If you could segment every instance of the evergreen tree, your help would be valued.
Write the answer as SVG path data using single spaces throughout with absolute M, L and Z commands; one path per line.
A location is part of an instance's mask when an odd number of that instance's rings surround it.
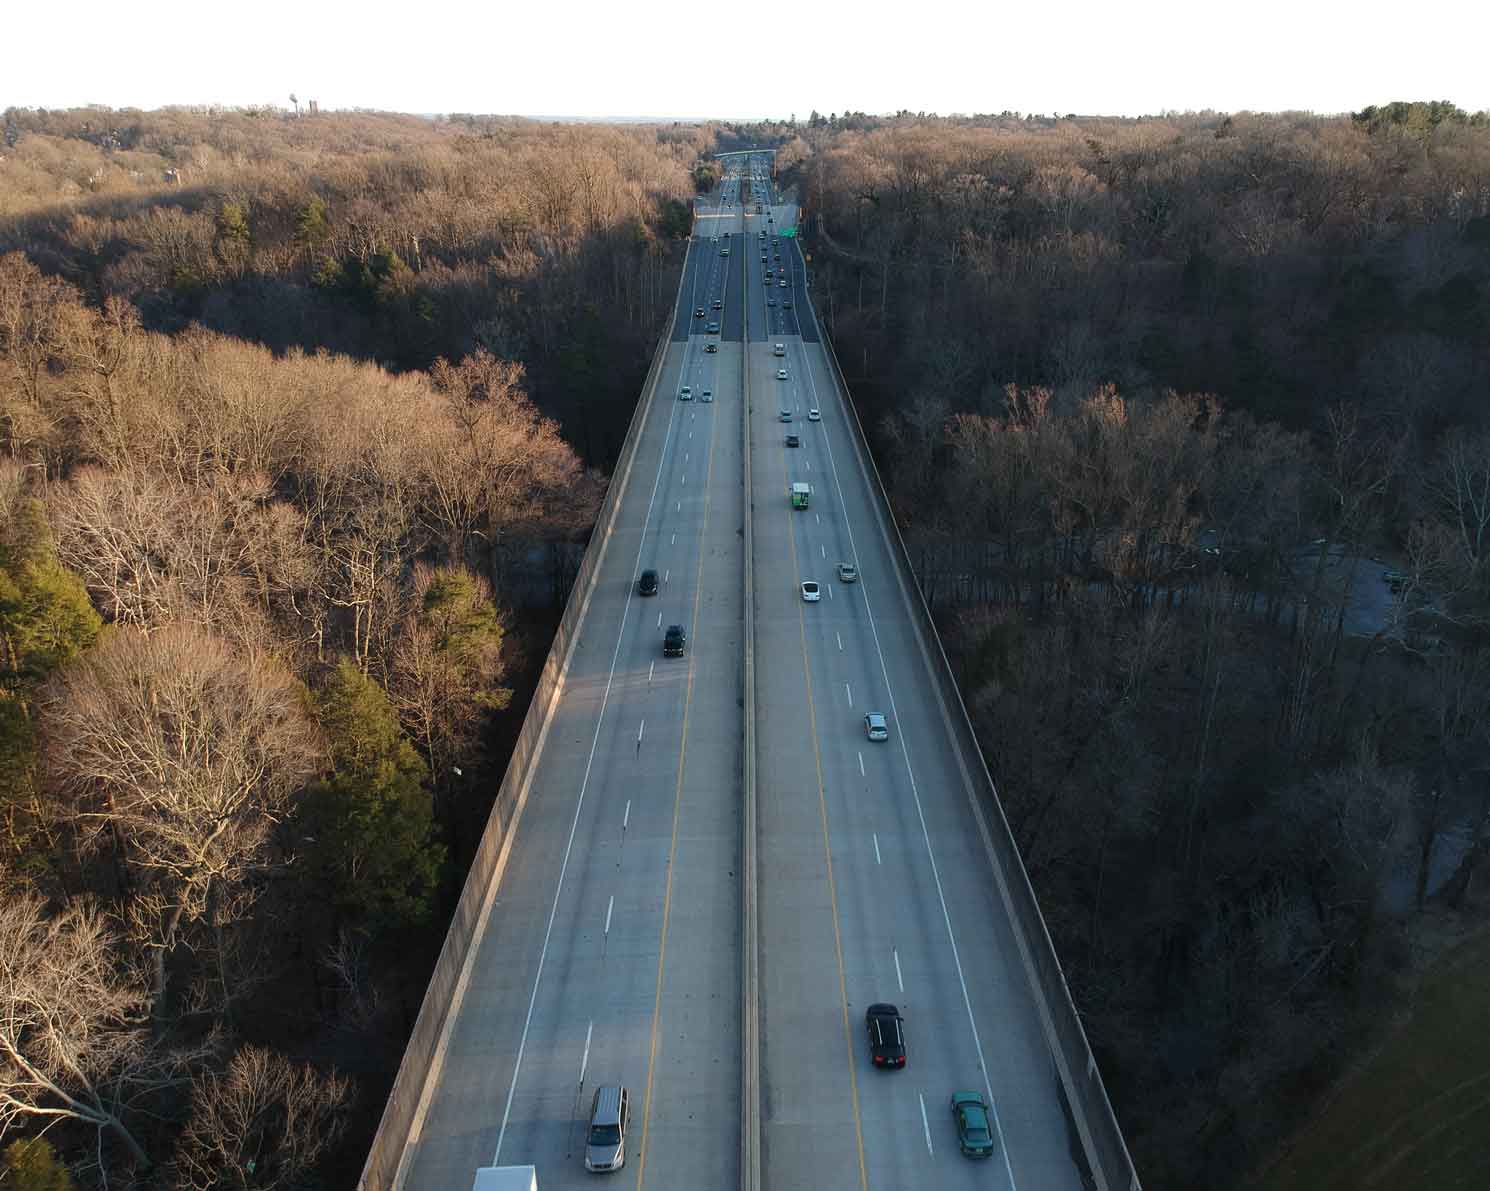
M 231 274 L 238 274 L 247 269 L 252 257 L 252 236 L 245 207 L 241 203 L 229 202 L 224 204 L 218 215 L 213 247 L 214 255 L 225 270 Z
M 0 1185 L 11 1191 L 73 1191 L 74 1185 L 68 1168 L 56 1155 L 50 1142 L 44 1138 L 14 1140 L 4 1151 L 4 1163 L 0 1170 Z
M 427 919 L 444 857 L 444 847 L 432 839 L 432 805 L 425 787 L 427 768 L 402 731 L 392 705 L 381 687 L 349 661 L 341 662 L 316 700 L 321 721 L 331 745 L 333 775 L 308 789 L 300 823 L 314 842 L 313 862 L 340 909 L 359 918 L 376 931 L 414 926 Z
M 295 242 L 303 248 L 312 252 L 317 249 L 331 236 L 331 226 L 326 206 L 323 200 L 317 196 L 312 198 L 297 212 Z
M 0 540 L 0 685 L 12 691 L 41 682 L 55 667 L 93 644 L 103 624 L 80 581 L 61 565 L 41 501 L 27 498 L 18 503 Z

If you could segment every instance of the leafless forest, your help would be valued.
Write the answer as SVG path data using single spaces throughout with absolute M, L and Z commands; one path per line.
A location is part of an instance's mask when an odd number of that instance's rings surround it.
M 1434 945 L 1485 920 L 1475 874 L 1490 846 L 1490 126 L 1446 107 L 1416 104 L 1336 118 L 1204 115 L 1138 121 L 825 117 L 773 128 L 566 127 L 491 119 L 230 112 L 5 112 L 0 170 L 0 1126 L 11 1173 L 15 1186 L 346 1187 L 355 1176 L 522 706 L 675 290 L 701 154 L 750 143 L 779 144 L 781 180 L 799 187 L 814 294 L 843 362 L 1146 1186 L 1224 1188 L 1258 1165 L 1396 1008 Z

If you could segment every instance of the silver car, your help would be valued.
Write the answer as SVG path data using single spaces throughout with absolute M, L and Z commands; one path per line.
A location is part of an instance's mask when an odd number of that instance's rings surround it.
M 626 1133 L 629 1122 L 629 1092 L 622 1085 L 609 1085 L 597 1088 L 592 1104 L 591 1118 L 586 1140 L 584 1161 L 586 1170 L 594 1172 L 619 1170 L 625 1165 Z
M 864 721 L 867 738 L 871 741 L 888 741 L 888 727 L 884 714 L 872 712 L 865 715 Z

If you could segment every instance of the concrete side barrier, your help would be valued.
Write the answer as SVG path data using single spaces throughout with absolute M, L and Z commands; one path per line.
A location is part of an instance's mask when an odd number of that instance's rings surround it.
M 1065 1111 L 1075 1134 L 1074 1154 L 1088 1183 L 1104 1191 L 1139 1191 L 1140 1185 L 1035 896 L 928 607 L 916 581 L 910 558 L 896 521 L 830 338 L 819 321 L 817 326 L 852 418 L 852 438 L 861 468 L 871 479 L 877 516 L 891 540 L 912 607 L 912 621 L 918 631 L 938 697 L 955 734 L 964 769 L 975 788 L 985 814 L 992 813 L 984 835 L 995 864 L 995 873 L 1042 1019 Z
M 520 811 L 523 793 L 562 689 L 564 675 L 619 509 L 677 315 L 675 307 L 654 352 L 652 362 L 586 550 L 455 911 L 358 1184 L 359 1191 L 393 1191 L 400 1181 L 400 1162 L 422 1116 L 432 1067 L 472 941 L 489 900 L 491 884 L 500 874 L 510 831 Z

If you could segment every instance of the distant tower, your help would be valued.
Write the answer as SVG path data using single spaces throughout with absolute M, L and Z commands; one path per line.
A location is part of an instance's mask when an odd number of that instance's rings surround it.
M 295 107 L 295 113 L 298 118 L 299 112 L 298 99 L 293 92 L 289 97 L 290 101 Z

